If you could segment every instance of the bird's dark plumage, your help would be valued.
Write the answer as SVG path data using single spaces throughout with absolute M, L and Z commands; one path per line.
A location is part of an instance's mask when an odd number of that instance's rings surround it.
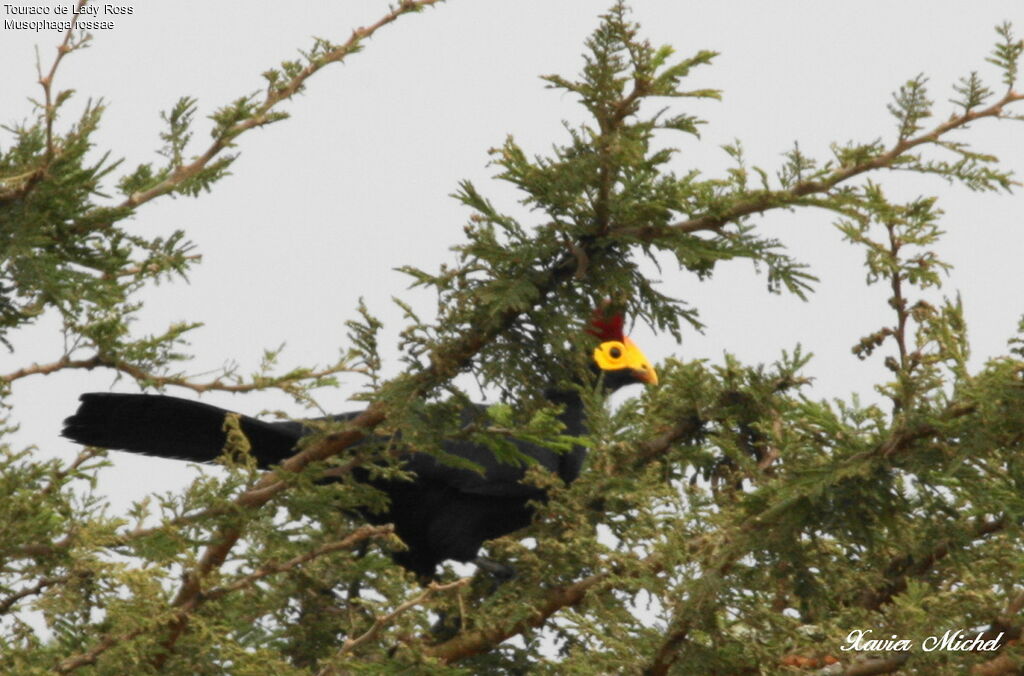
M 404 459 L 405 469 L 416 475 L 413 481 L 370 479 L 364 472 L 357 475 L 387 495 L 390 505 L 385 512 L 363 514 L 370 523 L 393 523 L 397 534 L 409 548 L 394 555 L 396 562 L 425 579 L 433 575 L 437 565 L 448 558 L 466 562 L 476 558 L 482 543 L 528 526 L 532 516 L 531 500 L 543 500 L 546 496 L 543 490 L 521 482 L 527 468 L 497 461 L 489 448 L 468 441 L 452 440 L 442 445 L 445 452 L 470 461 L 483 469 L 483 473 L 445 465 L 429 454 L 410 452 Z M 226 443 L 225 416 L 238 415 L 212 405 L 163 395 L 83 393 L 77 413 L 66 419 L 62 435 L 81 444 L 198 462 L 210 462 L 218 459 Z M 657 382 L 655 373 L 638 349 L 621 335 L 621 322 L 611 328 L 595 323 L 595 334 L 604 341 L 594 354 L 595 363 L 604 371 L 606 389 L 613 389 L 632 382 Z M 310 430 L 300 422 L 267 422 L 238 414 L 239 425 L 251 444 L 251 453 L 262 469 L 278 464 L 296 452 L 296 443 Z M 586 450 L 580 446 L 561 454 L 538 445 L 516 440 L 518 449 L 569 484 L 579 476 Z M 578 436 L 585 432 L 583 406 L 577 391 L 549 393 L 549 398 L 564 407 L 561 417 L 567 435 Z M 332 417 L 338 421 L 357 416 L 357 412 Z M 464 413 L 468 418 L 484 411 L 481 407 Z M 614 368 L 623 359 L 623 368 Z

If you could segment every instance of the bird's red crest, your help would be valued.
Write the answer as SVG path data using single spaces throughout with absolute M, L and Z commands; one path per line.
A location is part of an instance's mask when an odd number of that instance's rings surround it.
M 611 309 L 607 302 L 594 311 L 587 332 L 596 337 L 602 342 L 613 341 L 624 341 L 624 336 L 623 332 L 624 320 L 623 315 Z

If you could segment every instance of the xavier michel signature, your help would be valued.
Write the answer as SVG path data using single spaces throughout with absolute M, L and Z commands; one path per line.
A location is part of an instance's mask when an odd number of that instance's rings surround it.
M 997 651 L 1003 643 L 1004 632 L 999 633 L 996 637 L 988 639 L 983 638 L 985 632 L 980 632 L 975 636 L 970 636 L 963 630 L 950 630 L 939 636 L 929 636 L 920 641 L 920 649 L 926 652 L 940 651 L 973 652 Z M 871 638 L 872 630 L 855 629 L 847 635 L 845 644 L 839 647 L 841 651 L 906 652 L 916 649 L 915 640 L 900 638 L 895 634 L 888 638 Z

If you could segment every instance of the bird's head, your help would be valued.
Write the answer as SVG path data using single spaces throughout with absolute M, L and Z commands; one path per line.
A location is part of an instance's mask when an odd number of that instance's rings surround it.
M 587 332 L 601 341 L 593 351 L 593 361 L 604 380 L 605 387 L 612 390 L 637 382 L 653 385 L 659 384 L 657 374 L 650 362 L 637 345 L 628 337 L 623 334 L 624 319 L 621 314 L 611 311 L 606 304 L 595 312 Z

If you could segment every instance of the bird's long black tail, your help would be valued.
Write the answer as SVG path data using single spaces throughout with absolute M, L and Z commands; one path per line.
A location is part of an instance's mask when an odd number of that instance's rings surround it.
M 199 462 L 212 462 L 222 453 L 226 442 L 225 420 L 230 411 L 203 403 L 162 395 L 95 393 L 85 393 L 80 398 L 81 404 L 75 414 L 64 421 L 62 435 L 80 444 Z M 240 427 L 250 442 L 252 454 L 262 469 L 276 464 L 294 453 L 295 445 L 304 432 L 301 423 L 285 422 L 267 422 L 239 415 Z

